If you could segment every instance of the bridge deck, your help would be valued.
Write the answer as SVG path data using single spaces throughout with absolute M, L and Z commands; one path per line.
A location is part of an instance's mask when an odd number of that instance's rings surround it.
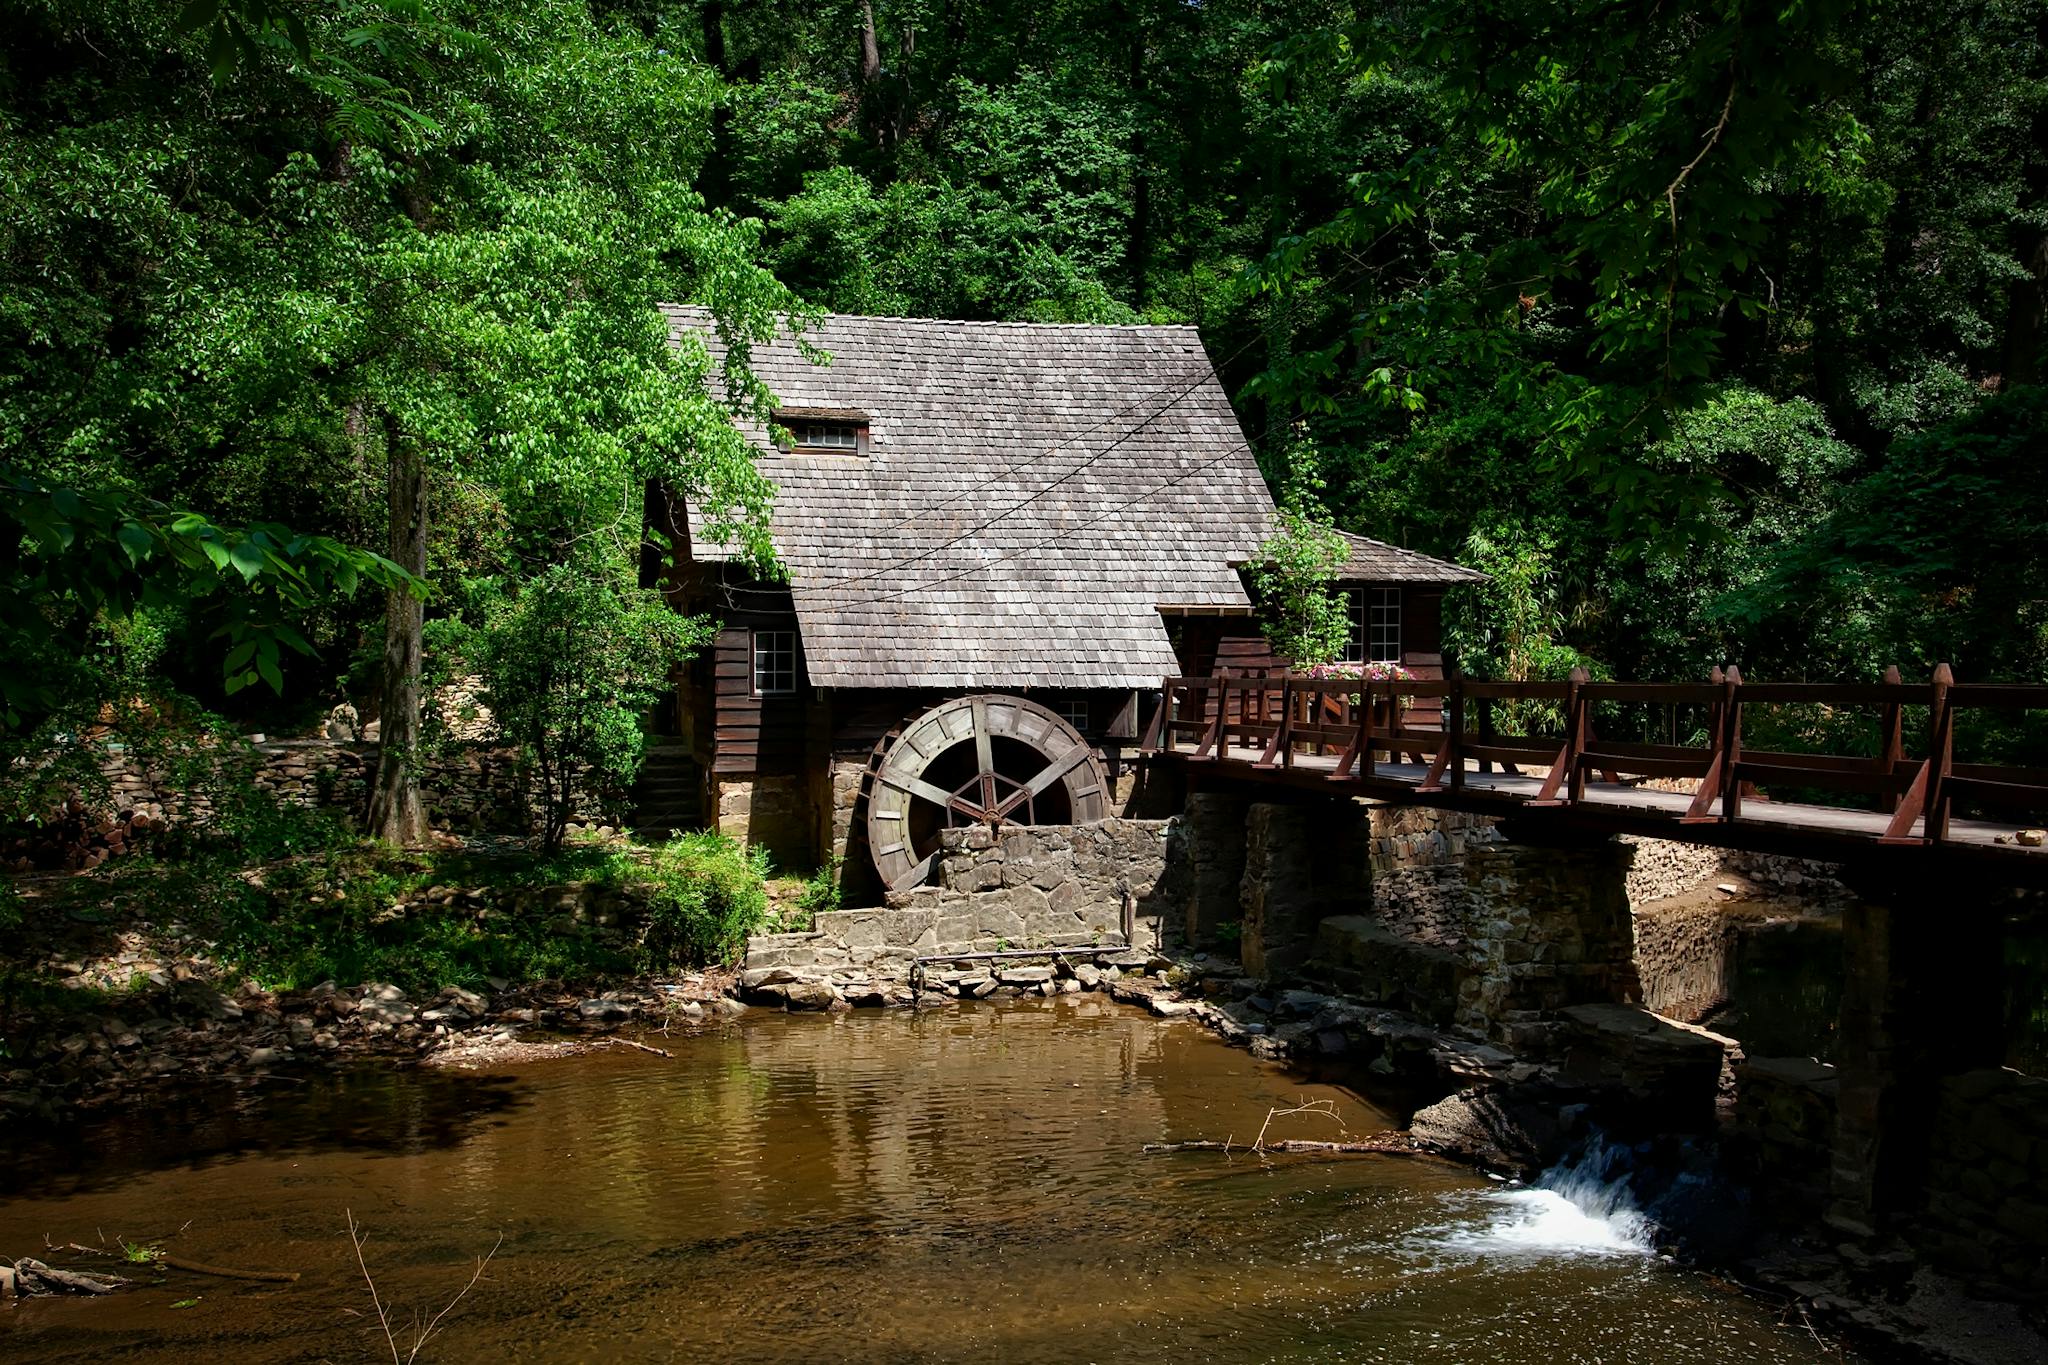
M 1941 845 L 1880 845 L 1890 817 L 1875 811 L 1747 798 L 1736 820 L 1681 823 L 1693 797 L 1624 781 L 1616 783 L 1588 778 L 1579 801 L 1568 805 L 1533 805 L 1543 784 L 1542 773 L 1483 772 L 1468 760 L 1457 788 L 1446 773 L 1439 791 L 1421 791 L 1427 768 L 1417 763 L 1380 761 L 1369 778 L 1355 774 L 1332 780 L 1339 760 L 1331 754 L 1294 753 L 1290 765 L 1261 766 L 1262 749 L 1232 746 L 1206 758 L 1175 750 L 1158 756 L 1183 762 L 1197 785 L 1236 780 L 1507 816 L 1590 831 L 1631 833 L 1686 842 L 1839 861 L 1874 861 L 1902 867 L 1910 863 L 1975 864 L 1978 871 L 2010 874 L 2015 884 L 2048 885 L 2048 848 L 2021 846 L 2011 841 L 2021 825 L 1959 818 L 1950 821 Z

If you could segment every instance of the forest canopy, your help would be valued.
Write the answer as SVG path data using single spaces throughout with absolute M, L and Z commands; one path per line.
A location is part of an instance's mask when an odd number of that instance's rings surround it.
M 1865 678 L 1952 661 L 1963 678 L 2048 678 L 2041 356 L 2048 254 L 2048 10 L 2023 0 L 1750 6 L 1505 0 L 1387 6 L 1170 0 L 1020 6 L 963 1 L 555 0 L 504 8 L 430 0 L 9 0 L 0 94 L 0 443 L 13 497 L 83 496 L 151 509 L 87 542 L 112 589 L 49 571 L 52 548 L 10 525 L 9 667 L 59 651 L 84 673 L 62 691 L 75 710 L 147 684 L 252 721 L 355 699 L 388 706 L 393 675 L 420 677 L 435 618 L 483 629 L 501 601 L 569 564 L 633 608 L 644 484 L 658 476 L 698 497 L 772 575 L 764 483 L 730 417 L 770 402 L 745 368 L 749 348 L 817 312 L 1198 325 L 1277 490 L 1337 526 L 1471 563 L 1495 576 L 1445 617 L 1467 668 L 1592 665 L 1614 676 L 1693 678 L 1733 661 L 1751 678 Z M 203 546 L 176 593 L 147 592 L 138 536 L 182 524 L 320 554 L 318 581 L 207 569 Z M 731 343 L 720 376 L 702 348 L 675 349 L 656 303 L 708 303 Z M 68 723 L 55 699 L 17 687 L 16 730 Z

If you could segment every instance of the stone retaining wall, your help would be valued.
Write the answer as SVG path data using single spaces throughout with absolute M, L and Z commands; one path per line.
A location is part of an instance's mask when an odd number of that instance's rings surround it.
M 2037 1306 L 2048 1302 L 2048 1255 L 2044 1255 L 2048 1222 L 2048 1080 L 2003 1068 L 1968 1072 L 1945 1080 L 1938 1093 L 1923 1216 L 1913 1239 L 1936 1265 L 1957 1275 L 1979 1290 Z
M 1720 904 L 1687 902 L 1671 906 L 1635 903 L 1632 898 L 1634 953 L 1645 1006 L 1659 1014 L 1693 1023 L 1730 998 L 1740 926 Z
M 1792 1226 L 1819 1216 L 1827 1205 L 1840 1076 L 1834 1067 L 1803 1058 L 1746 1058 L 1734 1067 L 1735 1103 L 1728 1139 L 1736 1170 L 1759 1195 L 1758 1205 L 1768 1220 Z
M 1567 1007 L 1582 1004 L 1635 1003 L 1639 994 L 1625 884 L 1627 849 L 1606 841 L 1582 845 L 1557 846 L 1509 844 L 1471 850 L 1466 859 L 1466 878 L 1483 916 L 1467 927 L 1467 954 L 1471 969 L 1461 985 L 1457 1021 L 1516 1048 L 1541 1047 L 1545 1022 Z
M 979 825 L 943 832 L 932 884 L 893 894 L 888 908 L 844 910 L 818 914 L 810 932 L 756 937 L 750 940 L 746 964 L 754 985 L 787 985 L 797 979 L 822 979 L 848 994 L 877 980 L 900 980 L 919 956 L 1045 948 L 1124 945 L 1143 955 L 1160 943 L 1174 820 L 1107 820 L 1092 825 L 1010 827 L 996 834 Z M 756 974 L 780 972 L 777 981 Z
M 430 821 L 439 828 L 528 834 L 538 827 L 537 787 L 521 772 L 516 750 L 470 742 L 447 745 L 423 761 L 420 785 Z M 380 753 L 378 742 L 317 739 L 255 740 L 241 754 L 224 756 L 221 764 L 248 762 L 254 785 L 284 802 L 310 808 L 333 808 L 358 821 L 364 819 Z M 115 807 L 142 811 L 171 822 L 208 822 L 214 806 L 203 791 L 181 791 L 166 773 L 143 764 L 130 750 L 116 749 L 102 765 Z M 600 824 L 606 803 L 588 791 L 578 793 L 574 823 Z

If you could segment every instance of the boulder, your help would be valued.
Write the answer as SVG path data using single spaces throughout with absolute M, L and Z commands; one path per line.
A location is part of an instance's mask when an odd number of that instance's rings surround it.
M 783 999 L 790 1011 L 819 1011 L 831 1009 L 834 1005 L 843 1003 L 838 991 L 828 982 L 819 980 L 790 982 L 782 987 Z
M 1560 1106 L 1517 1091 L 1487 1087 L 1471 1087 L 1416 1112 L 1409 1126 L 1410 1137 L 1423 1149 L 1490 1170 L 1530 1178 L 1549 1165 L 1563 1150 Z

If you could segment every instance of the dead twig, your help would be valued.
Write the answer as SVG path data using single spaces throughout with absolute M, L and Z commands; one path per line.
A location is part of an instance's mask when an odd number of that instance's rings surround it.
M 1323 1141 L 1292 1139 L 1273 1142 L 1255 1150 L 1265 1153 L 1318 1153 L 1426 1156 L 1404 1133 L 1390 1132 L 1354 1141 Z M 1230 1143 L 1211 1140 L 1144 1144 L 1141 1150 L 1143 1154 L 1162 1154 L 1216 1151 L 1226 1153 L 1234 1149 Z
M 295 1282 L 301 1277 L 299 1272 L 247 1270 L 217 1266 L 160 1253 L 152 1259 L 162 1265 L 193 1273 L 217 1277 L 255 1281 L 287 1283 Z
M 625 1038 L 612 1037 L 604 1040 L 607 1044 L 613 1045 L 624 1046 L 664 1058 L 671 1058 L 672 1054 L 666 1050 Z
M 1271 1108 L 1251 1148 L 1254 1153 L 1267 1150 L 1264 1138 L 1274 1118 L 1286 1118 L 1304 1114 L 1310 1114 L 1338 1121 L 1341 1133 L 1342 1125 L 1333 1100 L 1323 1099 L 1304 1102 L 1292 1108 Z
M 1231 1138 L 1223 1141 L 1205 1140 L 1145 1144 L 1141 1150 L 1147 1155 L 1184 1152 L 1245 1150 L 1254 1153 L 1359 1153 L 1421 1155 L 1405 1133 L 1387 1132 L 1373 1135 L 1361 1140 L 1349 1140 L 1348 1135 L 1337 1141 L 1290 1139 L 1267 1142 L 1266 1135 L 1273 1121 L 1306 1114 L 1338 1121 L 1341 1134 L 1344 1128 L 1334 1101 L 1329 1099 L 1304 1101 L 1292 1107 L 1277 1107 L 1270 1109 L 1253 1143 L 1247 1148 L 1238 1148 Z
M 480 1281 L 485 1269 L 503 1244 L 502 1232 L 489 1252 L 477 1258 L 475 1269 L 469 1281 L 423 1327 L 415 1313 L 412 1325 L 413 1339 L 409 1350 L 402 1356 L 390 1317 L 367 1266 L 364 1251 L 367 1239 L 353 1217 L 352 1210 L 345 1210 L 350 1235 L 360 1270 L 365 1280 L 394 1365 L 414 1365 L 426 1345 L 440 1328 L 444 1319 Z

